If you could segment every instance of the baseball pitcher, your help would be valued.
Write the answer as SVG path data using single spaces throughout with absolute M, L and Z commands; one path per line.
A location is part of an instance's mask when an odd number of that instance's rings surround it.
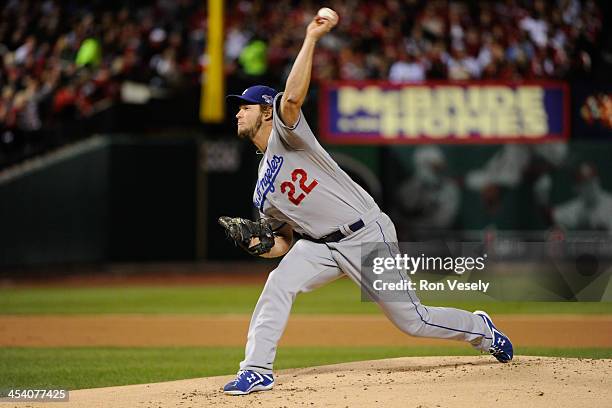
M 314 52 L 317 41 L 333 28 L 339 19 L 336 13 L 328 9 L 327 14 L 319 13 L 308 25 L 304 41 L 287 80 L 284 92 L 279 93 L 270 87 L 259 85 L 248 88 L 240 95 L 231 95 L 227 98 L 238 102 L 237 125 L 238 136 L 249 140 L 263 153 L 253 194 L 253 203 L 261 215 L 260 221 L 223 217 L 218 220 L 233 240 L 251 254 L 264 257 L 284 257 L 276 269 L 270 273 L 256 306 L 250 323 L 244 359 L 241 363 L 236 379 L 225 385 L 224 392 L 233 396 L 271 389 L 274 385 L 273 366 L 278 342 L 285 328 L 293 302 L 299 293 L 311 291 L 344 275 L 360 285 L 361 242 L 386 242 L 390 258 L 399 252 L 394 224 L 386 214 L 382 213 L 372 197 L 343 171 L 317 141 L 301 111 L 309 86 Z M 489 352 L 501 362 L 507 362 L 514 356 L 511 341 L 494 326 L 485 312 L 469 312 L 452 308 L 422 306 L 414 291 L 407 291 L 409 302 L 377 302 L 385 314 L 401 331 L 414 336 L 452 339 L 468 342 L 476 349 Z M 293 244 L 293 231 L 304 237 Z

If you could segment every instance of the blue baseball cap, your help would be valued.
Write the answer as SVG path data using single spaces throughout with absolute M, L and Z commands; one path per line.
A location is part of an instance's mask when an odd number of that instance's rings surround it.
M 225 99 L 232 101 L 237 101 L 246 104 L 250 104 L 273 105 L 274 97 L 279 93 L 274 89 L 264 85 L 256 85 L 246 89 L 241 95 L 228 95 Z

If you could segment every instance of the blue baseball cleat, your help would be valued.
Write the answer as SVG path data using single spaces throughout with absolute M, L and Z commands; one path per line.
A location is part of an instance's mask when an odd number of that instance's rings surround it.
M 509 338 L 499 330 L 497 330 L 490 317 L 485 311 L 475 311 L 474 314 L 481 316 L 492 333 L 492 343 L 488 351 L 501 363 L 506 363 L 513 359 L 513 346 Z
M 252 392 L 270 390 L 274 384 L 274 378 L 272 374 L 261 374 L 251 370 L 240 370 L 237 375 L 236 379 L 231 381 L 225 385 L 223 390 L 225 394 L 232 395 L 246 395 Z

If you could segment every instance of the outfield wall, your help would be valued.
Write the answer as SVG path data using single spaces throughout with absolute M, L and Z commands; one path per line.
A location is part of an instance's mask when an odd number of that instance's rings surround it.
M 58 150 L 11 168 L 0 173 L 0 223 L 2 230 L 0 237 L 0 266 L 64 263 L 193 259 L 195 253 L 196 205 L 196 166 L 195 141 L 186 139 L 144 140 L 125 137 L 95 137 Z

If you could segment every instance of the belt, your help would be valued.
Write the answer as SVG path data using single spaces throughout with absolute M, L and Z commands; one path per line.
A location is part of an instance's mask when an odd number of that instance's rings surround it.
M 350 224 L 340 225 L 338 230 L 319 238 L 314 238 L 305 234 L 301 234 L 302 238 L 317 243 L 332 243 L 337 242 L 347 237 L 363 228 L 365 226 L 376 220 L 381 214 L 381 212 L 378 206 L 375 206 L 362 214 L 358 220 Z
M 339 241 L 347 236 L 341 230 L 337 230 L 329 234 L 319 238 L 314 238 L 304 234 L 302 234 L 302 237 L 307 240 L 312 241 L 316 243 L 334 243 Z M 360 219 L 352 224 L 348 225 L 348 229 L 353 232 L 356 232 L 365 226 L 364 220 Z

